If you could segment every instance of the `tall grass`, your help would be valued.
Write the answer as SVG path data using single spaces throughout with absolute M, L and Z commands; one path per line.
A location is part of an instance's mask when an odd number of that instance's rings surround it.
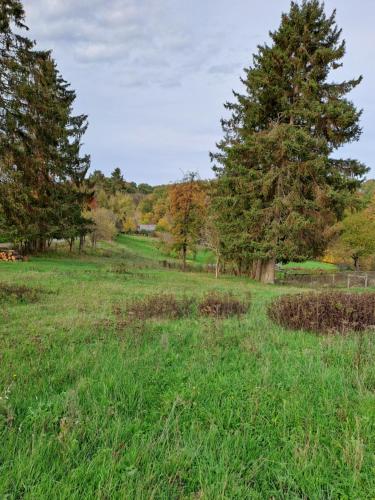
M 266 308 L 272 299 L 289 290 L 252 284 L 245 278 L 226 277 L 217 281 L 210 275 L 141 268 L 139 251 L 127 241 L 105 249 L 110 253 L 106 258 L 92 254 L 77 259 L 63 255 L 0 268 L 0 281 L 50 291 L 34 303 L 8 302 L 0 306 L 0 498 L 187 498 L 371 498 L 375 489 L 374 461 L 375 451 L 375 343 L 373 333 L 343 338 L 338 336 L 322 337 L 285 330 L 267 319 Z M 115 309 L 126 301 L 142 301 L 146 296 L 164 293 L 202 297 L 208 292 L 231 293 L 242 300 L 252 294 L 252 307 L 248 314 L 219 321 L 199 316 L 161 321 L 157 319 L 118 330 L 115 326 Z M 112 272 L 122 264 L 132 268 L 132 273 Z

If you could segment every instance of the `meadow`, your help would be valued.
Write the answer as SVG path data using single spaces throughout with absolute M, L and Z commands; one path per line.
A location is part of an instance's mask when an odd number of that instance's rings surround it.
M 105 244 L 80 256 L 58 250 L 29 262 L 0 264 L 0 284 L 31 287 L 36 292 L 29 297 L 0 296 L 0 499 L 98 498 L 161 499 L 264 499 L 373 498 L 375 487 L 375 333 L 326 336 L 284 329 L 270 322 L 265 311 L 271 300 L 285 293 L 297 293 L 298 289 L 262 285 L 245 278 L 226 276 L 217 280 L 211 274 L 166 270 L 158 265 L 163 256 L 152 238 L 121 236 L 116 243 Z M 251 310 L 243 317 L 220 320 L 193 315 L 185 319 L 121 322 L 118 317 L 127 301 L 165 292 L 199 298 L 209 291 L 228 292 L 251 302 Z M 197 262 L 207 262 L 207 255 L 197 255 Z

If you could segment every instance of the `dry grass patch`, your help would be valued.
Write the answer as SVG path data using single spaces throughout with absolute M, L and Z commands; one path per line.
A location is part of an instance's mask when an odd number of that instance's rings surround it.
M 201 316 L 213 317 L 221 319 L 237 316 L 241 316 L 247 313 L 250 306 L 249 302 L 242 301 L 236 298 L 231 294 L 220 294 L 216 292 L 211 292 L 199 301 L 199 300 L 193 297 L 177 297 L 173 294 L 168 294 L 164 293 L 147 296 L 147 297 L 129 302 L 124 308 L 117 306 L 114 311 L 118 325 L 123 327 L 132 322 L 141 322 L 153 319 L 162 319 L 173 320 L 185 318 L 198 314 Z
M 177 298 L 174 294 L 159 294 L 149 296 L 141 300 L 134 301 L 129 304 L 126 309 L 129 318 L 137 320 L 160 319 L 180 319 L 189 316 L 192 312 L 196 301 L 192 298 L 188 297 Z
M 359 332 L 367 330 L 375 327 L 375 293 L 367 293 L 361 294 L 338 292 L 329 292 L 325 293 L 313 293 L 283 296 L 268 306 L 268 315 L 273 321 L 286 328 L 294 330 L 304 330 L 319 333 L 339 333 L 343 334 L 352 331 Z
M 16 285 L 0 283 L 0 303 L 11 302 L 29 303 L 33 303 L 38 301 L 41 293 L 41 291 L 35 288 L 30 287 L 22 285 Z
M 241 316 L 246 314 L 249 310 L 250 306 L 250 302 L 242 301 L 236 298 L 231 293 L 221 294 L 214 292 L 209 292 L 200 303 L 198 308 L 199 312 L 202 316 L 209 316 L 219 318 L 228 318 L 234 316 Z

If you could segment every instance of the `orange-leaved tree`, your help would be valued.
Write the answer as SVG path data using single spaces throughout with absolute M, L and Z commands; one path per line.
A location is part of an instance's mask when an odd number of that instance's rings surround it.
M 205 215 L 206 201 L 206 194 L 204 189 L 201 184 L 197 179 L 197 173 L 190 173 L 185 176 L 182 182 L 174 185 L 170 187 L 169 192 L 170 215 L 172 219 L 171 232 L 173 236 L 174 242 L 173 246 L 181 255 L 183 263 L 183 268 L 186 269 L 186 263 L 188 251 L 195 251 L 201 235 Z

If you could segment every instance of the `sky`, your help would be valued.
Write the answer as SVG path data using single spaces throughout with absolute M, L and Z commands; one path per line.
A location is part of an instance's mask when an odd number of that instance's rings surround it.
M 232 99 L 232 90 L 241 90 L 240 78 L 244 68 L 250 66 L 257 45 L 269 41 L 269 31 L 278 28 L 282 12 L 289 10 L 289 0 L 24 0 L 28 24 L 39 48 L 52 49 L 60 71 L 77 92 L 76 112 L 88 114 L 90 126 L 84 140 L 84 150 L 92 156 L 92 170 L 99 169 L 108 174 L 116 167 L 120 167 L 127 180 L 155 185 L 179 180 L 187 171 L 197 171 L 202 178 L 213 177 L 209 154 L 221 138 L 220 118 L 225 116 L 224 102 Z M 343 68 L 336 72 L 335 80 L 364 76 L 364 81 L 350 96 L 357 106 L 364 109 L 362 120 L 363 134 L 359 143 L 346 145 L 340 155 L 359 159 L 373 169 L 370 175 L 375 176 L 375 128 L 373 124 L 375 101 L 372 94 L 375 87 L 375 34 L 372 29 L 375 18 L 375 0 L 325 0 L 327 13 L 337 7 L 337 20 L 347 42 L 347 52 Z

